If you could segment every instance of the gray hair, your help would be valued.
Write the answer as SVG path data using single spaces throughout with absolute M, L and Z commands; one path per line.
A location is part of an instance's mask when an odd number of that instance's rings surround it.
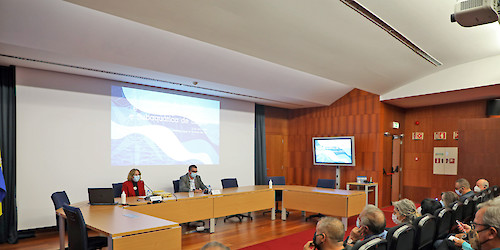
M 459 179 L 455 182 L 459 184 L 459 187 L 465 187 L 466 189 L 470 189 L 470 184 L 466 179 L 462 178 Z
M 329 239 L 333 242 L 342 242 L 344 237 L 345 229 L 343 224 L 339 219 L 332 217 L 323 217 L 318 223 L 318 229 L 320 233 L 325 233 Z
M 398 210 L 400 214 L 406 217 L 402 222 L 407 223 L 413 223 L 413 222 L 419 215 L 417 212 L 416 207 L 413 201 L 410 200 L 405 198 L 405 199 L 400 200 L 395 202 L 393 202 L 393 206 Z
M 386 222 L 384 214 L 379 208 L 371 204 L 370 204 L 365 207 L 361 213 L 364 215 L 360 218 L 360 223 L 368 227 L 369 230 L 374 234 L 378 234 L 382 233 L 385 229 L 386 225 Z
M 214 242 L 210 242 L 204 245 L 200 250 L 218 249 L 219 250 L 230 250 L 230 248 L 224 245 L 223 244 L 216 241 L 212 241 Z
M 500 238 L 500 197 L 499 199 L 498 197 L 493 200 L 488 201 L 480 204 L 478 206 L 479 209 L 485 208 L 485 211 L 483 217 L 483 224 L 486 224 L 497 229 L 497 236 L 499 236 Z

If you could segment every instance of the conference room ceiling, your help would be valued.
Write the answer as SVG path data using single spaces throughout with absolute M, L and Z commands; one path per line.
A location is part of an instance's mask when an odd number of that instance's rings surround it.
M 381 96 L 381 100 L 403 107 L 414 107 L 444 103 L 438 93 L 452 93 L 462 89 L 474 89 L 499 83 L 500 75 L 495 67 L 500 61 L 500 24 L 495 23 L 469 28 L 465 28 L 450 22 L 456 0 L 360 1 L 319 0 L 315 1 L 293 0 L 216 0 L 195 1 L 149 0 L 66 0 L 26 1 L 1 0 L 0 17 L 0 63 L 17 65 L 117 80 L 243 100 L 284 108 L 299 108 L 330 105 L 355 87 Z M 343 2 L 353 2 L 361 5 L 409 41 L 439 63 L 434 65 Z M 475 91 L 474 99 L 500 97 L 500 93 Z M 458 98 L 447 98 L 454 101 L 465 101 L 469 98 L 463 94 Z M 412 100 L 405 104 L 407 97 Z

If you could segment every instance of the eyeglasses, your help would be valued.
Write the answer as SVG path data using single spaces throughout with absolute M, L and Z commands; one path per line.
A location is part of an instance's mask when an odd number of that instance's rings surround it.
M 487 228 L 479 231 L 477 231 L 478 233 L 482 231 L 486 230 L 491 227 L 491 226 L 487 224 L 483 224 L 472 222 L 471 223 L 471 227 L 474 231 L 475 230 L 477 226 L 484 226 Z

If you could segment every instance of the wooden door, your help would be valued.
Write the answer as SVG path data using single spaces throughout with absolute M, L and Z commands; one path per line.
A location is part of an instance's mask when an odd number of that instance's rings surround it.
M 285 150 L 284 147 L 285 143 L 284 142 L 284 135 L 266 135 L 266 152 L 267 176 L 285 176 L 284 157 Z
M 396 172 L 392 175 L 391 196 L 391 201 L 396 201 L 400 200 L 401 188 L 401 179 L 402 175 L 401 170 L 401 147 L 402 141 L 400 137 L 394 138 L 394 136 L 393 135 L 392 156 L 392 169 Z

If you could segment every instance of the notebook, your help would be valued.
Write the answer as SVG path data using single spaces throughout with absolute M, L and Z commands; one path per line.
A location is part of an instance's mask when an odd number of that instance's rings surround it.
M 114 200 L 114 192 L 112 188 L 88 188 L 89 200 L 90 204 L 93 205 L 113 205 L 117 204 Z

